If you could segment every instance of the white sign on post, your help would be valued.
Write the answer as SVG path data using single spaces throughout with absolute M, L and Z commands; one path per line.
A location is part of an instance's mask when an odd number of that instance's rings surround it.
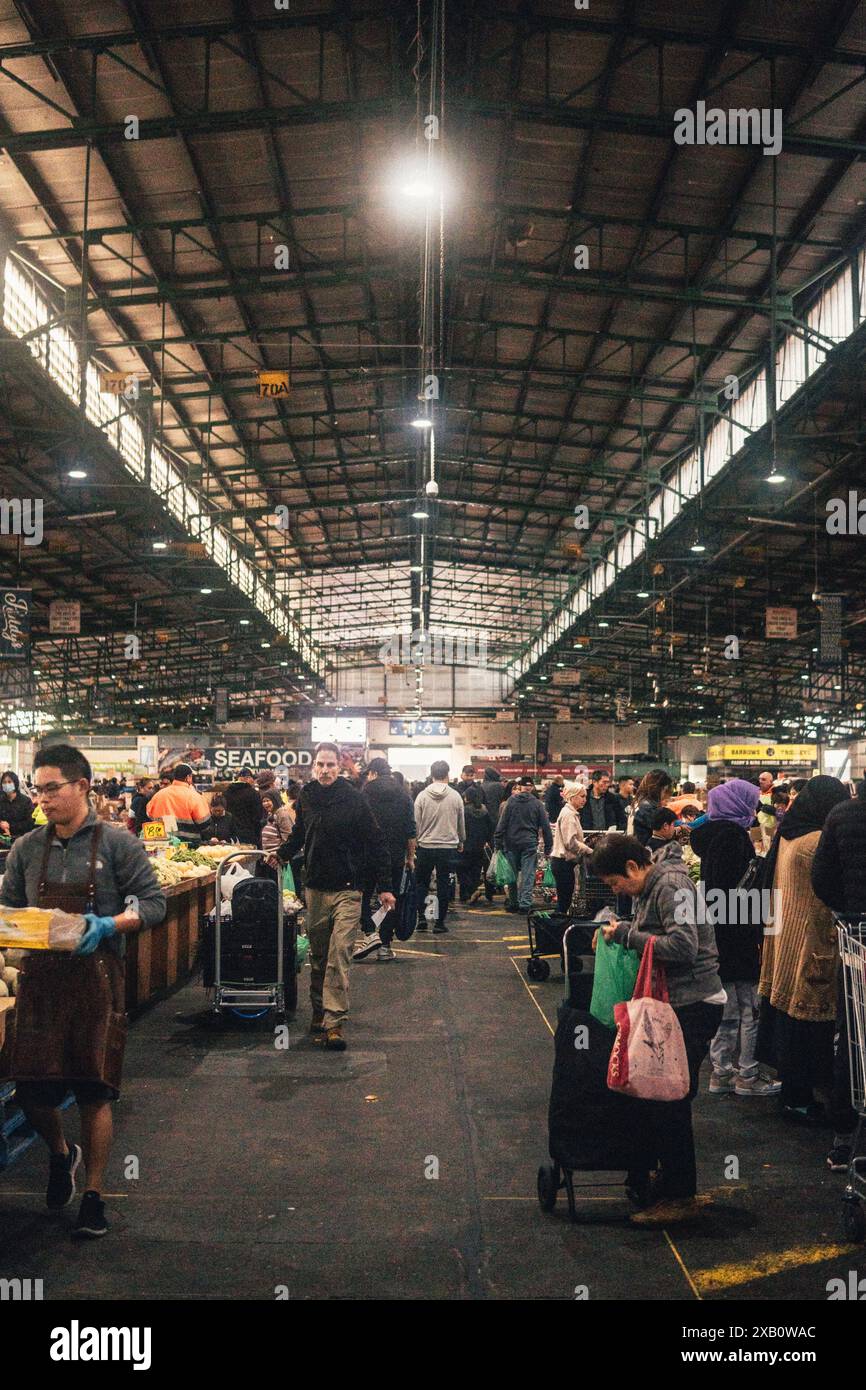
M 80 618 L 81 606 L 79 601 L 54 600 L 49 603 L 49 633 L 54 634 L 80 634 Z
M 792 607 L 782 607 L 766 606 L 766 620 L 765 635 L 767 639 L 782 639 L 789 640 L 797 638 L 797 609 Z

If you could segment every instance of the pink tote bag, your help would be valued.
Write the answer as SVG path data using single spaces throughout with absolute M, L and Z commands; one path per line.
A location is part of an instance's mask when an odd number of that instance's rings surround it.
M 657 980 L 655 993 L 653 989 L 653 958 L 654 942 L 651 938 L 645 948 L 631 1001 L 614 1005 L 614 1015 L 617 1032 L 609 1063 L 607 1080 L 608 1088 L 640 1099 L 671 1102 L 682 1099 L 688 1094 L 690 1083 L 687 1054 L 680 1024 L 670 1003 L 663 965 L 656 966 Z

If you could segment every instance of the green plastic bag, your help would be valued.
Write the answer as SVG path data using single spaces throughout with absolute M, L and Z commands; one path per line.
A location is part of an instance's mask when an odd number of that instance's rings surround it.
M 599 1022 L 611 1029 L 615 1027 L 614 1005 L 631 999 L 638 973 L 640 958 L 636 952 L 623 946 L 617 942 L 607 942 L 599 928 L 596 943 L 594 976 L 590 1012 Z
M 286 863 L 283 867 L 282 874 L 282 892 L 295 895 L 295 885 L 292 870 L 290 864 Z
M 505 887 L 512 885 L 516 883 L 516 876 L 509 860 L 505 854 L 501 851 L 497 851 L 496 857 L 495 880 L 498 886 Z
M 542 879 L 542 887 L 549 889 L 556 889 L 556 882 L 549 860 L 545 867 Z
M 307 935 L 299 933 L 296 938 L 296 957 L 297 969 L 299 972 L 307 959 L 309 952 L 309 939 Z

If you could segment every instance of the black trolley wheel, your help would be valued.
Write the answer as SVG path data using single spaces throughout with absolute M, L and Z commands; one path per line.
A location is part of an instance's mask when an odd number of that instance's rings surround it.
M 546 1164 L 539 1167 L 537 1177 L 537 1191 L 539 1204 L 543 1212 L 549 1212 L 553 1210 L 556 1204 L 560 1183 L 560 1176 L 558 1166 Z
M 842 1205 L 842 1224 L 844 1233 L 847 1240 L 853 1243 L 862 1243 L 866 1237 L 866 1213 L 860 1200 L 856 1198 L 844 1198 Z
M 548 961 L 535 957 L 530 957 L 527 961 L 526 971 L 529 978 L 534 981 L 544 981 L 548 979 L 550 974 L 550 967 Z

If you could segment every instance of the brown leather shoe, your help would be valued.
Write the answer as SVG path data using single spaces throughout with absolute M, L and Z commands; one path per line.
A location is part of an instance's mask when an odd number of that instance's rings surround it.
M 324 1045 L 326 1050 L 341 1051 L 346 1050 L 347 1045 L 342 1032 L 341 1025 L 337 1025 L 324 1030 Z
M 319 1035 L 323 1035 L 324 1031 L 324 1017 L 323 1013 L 314 1012 L 312 1016 L 309 1032 L 312 1036 L 317 1037 L 321 1040 Z

